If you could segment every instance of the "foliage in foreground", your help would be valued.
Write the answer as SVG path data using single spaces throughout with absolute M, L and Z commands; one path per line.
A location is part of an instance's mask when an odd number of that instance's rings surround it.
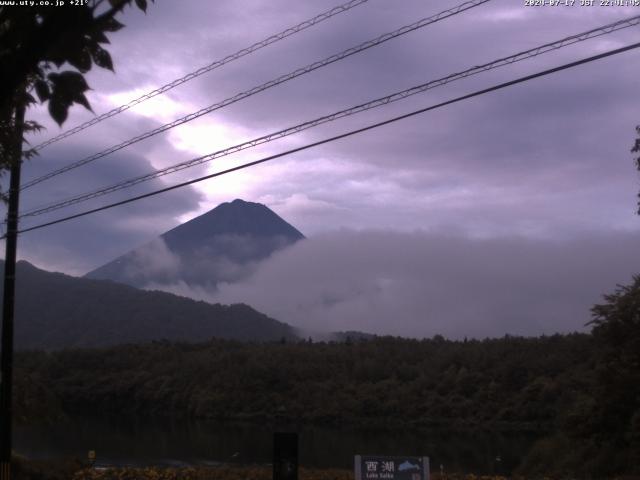
M 156 467 L 92 468 L 81 468 L 71 462 L 61 463 L 52 474 L 42 473 L 42 465 L 27 467 L 28 462 L 22 460 L 20 473 L 15 480 L 184 480 L 272 480 L 272 470 L 270 466 L 250 466 L 246 467 L 234 466 L 165 468 Z M 302 480 L 353 480 L 353 471 L 342 469 L 316 469 L 300 468 L 298 478 Z M 443 474 L 435 473 L 431 475 L 432 480 L 507 480 L 504 476 L 482 476 L 471 474 Z M 30 473 L 24 474 L 25 468 L 31 468 Z M 517 480 L 524 480 L 524 477 L 516 477 Z
M 73 459 L 37 460 L 29 460 L 21 456 L 13 455 L 12 460 L 12 480 L 68 480 L 72 478 L 75 473 L 81 471 L 84 467 L 80 461 Z
M 60 125 L 66 120 L 71 105 L 78 104 L 92 110 L 85 94 L 90 88 L 83 76 L 91 70 L 93 65 L 113 71 L 113 62 L 105 46 L 109 41 L 109 35 L 125 26 L 115 19 L 133 0 L 112 0 L 108 3 L 87 0 L 77 3 L 71 8 L 59 8 L 52 2 L 32 2 L 28 5 L 10 5 L 0 6 L 0 107 L 0 177 L 9 169 L 12 163 L 19 159 L 32 157 L 36 152 L 31 150 L 22 153 L 23 133 L 43 129 L 36 121 L 23 121 L 24 108 L 36 103 L 36 95 L 41 103 L 47 103 L 50 116 Z M 147 9 L 147 0 L 135 0 L 135 5 L 143 11 Z M 6 193 L 0 184 L 0 199 L 6 200 Z
M 73 480 L 272 480 L 272 471 L 270 467 L 197 467 L 195 468 L 168 468 L 164 469 L 158 468 L 135 468 L 111 469 L 99 471 L 86 469 L 78 472 L 74 475 Z M 354 473 L 350 470 L 336 469 L 310 469 L 300 468 L 298 478 L 302 480 L 353 480 Z M 432 480 L 506 480 L 506 477 L 492 476 L 479 476 L 472 474 L 431 474 Z

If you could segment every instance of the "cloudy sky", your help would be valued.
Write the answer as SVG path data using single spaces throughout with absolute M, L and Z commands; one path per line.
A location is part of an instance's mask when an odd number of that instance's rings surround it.
M 310 238 L 309 242 L 272 259 L 245 284 L 225 287 L 217 299 L 247 302 L 280 319 L 308 327 L 359 328 L 380 332 L 425 335 L 441 332 L 449 334 L 549 333 L 584 328 L 590 305 L 640 269 L 636 248 L 640 239 L 640 219 L 635 213 L 639 183 L 630 151 L 639 122 L 637 69 L 640 51 L 633 51 L 466 101 L 252 168 L 139 202 L 22 235 L 18 256 L 46 269 L 81 275 L 175 226 L 233 198 L 264 203 Z M 290 81 L 31 188 L 22 194 L 23 211 L 202 155 L 505 56 L 640 13 L 638 7 L 566 6 L 527 7 L 524 0 L 495 0 Z M 295 1 L 291 0 L 217 2 L 157 0 L 145 14 L 130 8 L 121 20 L 128 26 L 110 37 L 116 73 L 95 70 L 88 75 L 91 105 L 99 114 L 336 5 L 338 0 Z M 47 148 L 23 168 L 25 181 L 367 40 L 457 5 L 463 1 L 373 0 L 196 79 Z M 633 27 L 441 87 L 396 103 L 332 123 L 74 207 L 23 221 L 26 227 L 293 148 L 518 77 L 638 41 L 640 27 Z M 62 129 L 49 120 L 44 109 L 31 109 L 27 116 L 44 124 L 48 130 L 30 139 L 35 144 L 93 117 L 77 106 Z

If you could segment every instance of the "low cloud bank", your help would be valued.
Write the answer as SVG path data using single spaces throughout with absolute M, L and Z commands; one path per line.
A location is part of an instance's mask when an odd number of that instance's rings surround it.
M 124 255 L 88 274 L 91 278 L 105 278 L 142 288 L 165 290 L 178 293 L 191 286 L 195 292 L 187 291 L 188 296 L 200 296 L 199 290 L 204 289 L 209 295 L 216 290 L 218 282 L 233 283 L 241 281 L 250 276 L 255 270 L 260 261 L 268 257 L 270 253 L 285 247 L 288 243 L 287 239 L 279 235 L 259 237 L 260 236 L 229 234 L 219 234 L 193 245 L 174 245 L 173 250 L 161 236 Z
M 557 332 L 586 331 L 585 323 L 590 320 L 590 307 L 619 284 L 628 283 L 634 273 L 640 273 L 640 262 L 636 253 L 640 234 L 622 233 L 589 236 L 560 242 L 513 238 L 483 240 L 421 232 L 401 233 L 374 231 L 341 231 L 309 238 L 275 254 L 258 266 L 254 273 L 240 282 L 218 284 L 218 292 L 205 288 L 192 288 L 183 283 L 162 288 L 179 294 L 213 302 L 230 303 L 244 302 L 269 315 L 300 328 L 318 331 L 359 330 L 373 333 L 421 337 L 441 334 L 449 338 L 551 334 Z

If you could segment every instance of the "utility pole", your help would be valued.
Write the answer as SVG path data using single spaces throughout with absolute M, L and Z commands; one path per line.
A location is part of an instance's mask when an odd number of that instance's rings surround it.
M 16 258 L 21 165 L 22 159 L 22 143 L 25 109 L 24 101 L 21 97 L 16 108 L 14 128 L 15 138 L 10 150 L 10 184 L 7 217 L 7 222 L 3 301 L 2 312 L 1 364 L 0 399 L 0 480 L 11 480 L 12 423 L 13 344 L 13 336 Z

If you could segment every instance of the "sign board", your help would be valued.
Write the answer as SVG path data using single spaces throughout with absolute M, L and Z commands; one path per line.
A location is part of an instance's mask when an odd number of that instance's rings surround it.
M 355 455 L 355 480 L 429 480 L 429 457 L 400 457 L 361 455 Z

